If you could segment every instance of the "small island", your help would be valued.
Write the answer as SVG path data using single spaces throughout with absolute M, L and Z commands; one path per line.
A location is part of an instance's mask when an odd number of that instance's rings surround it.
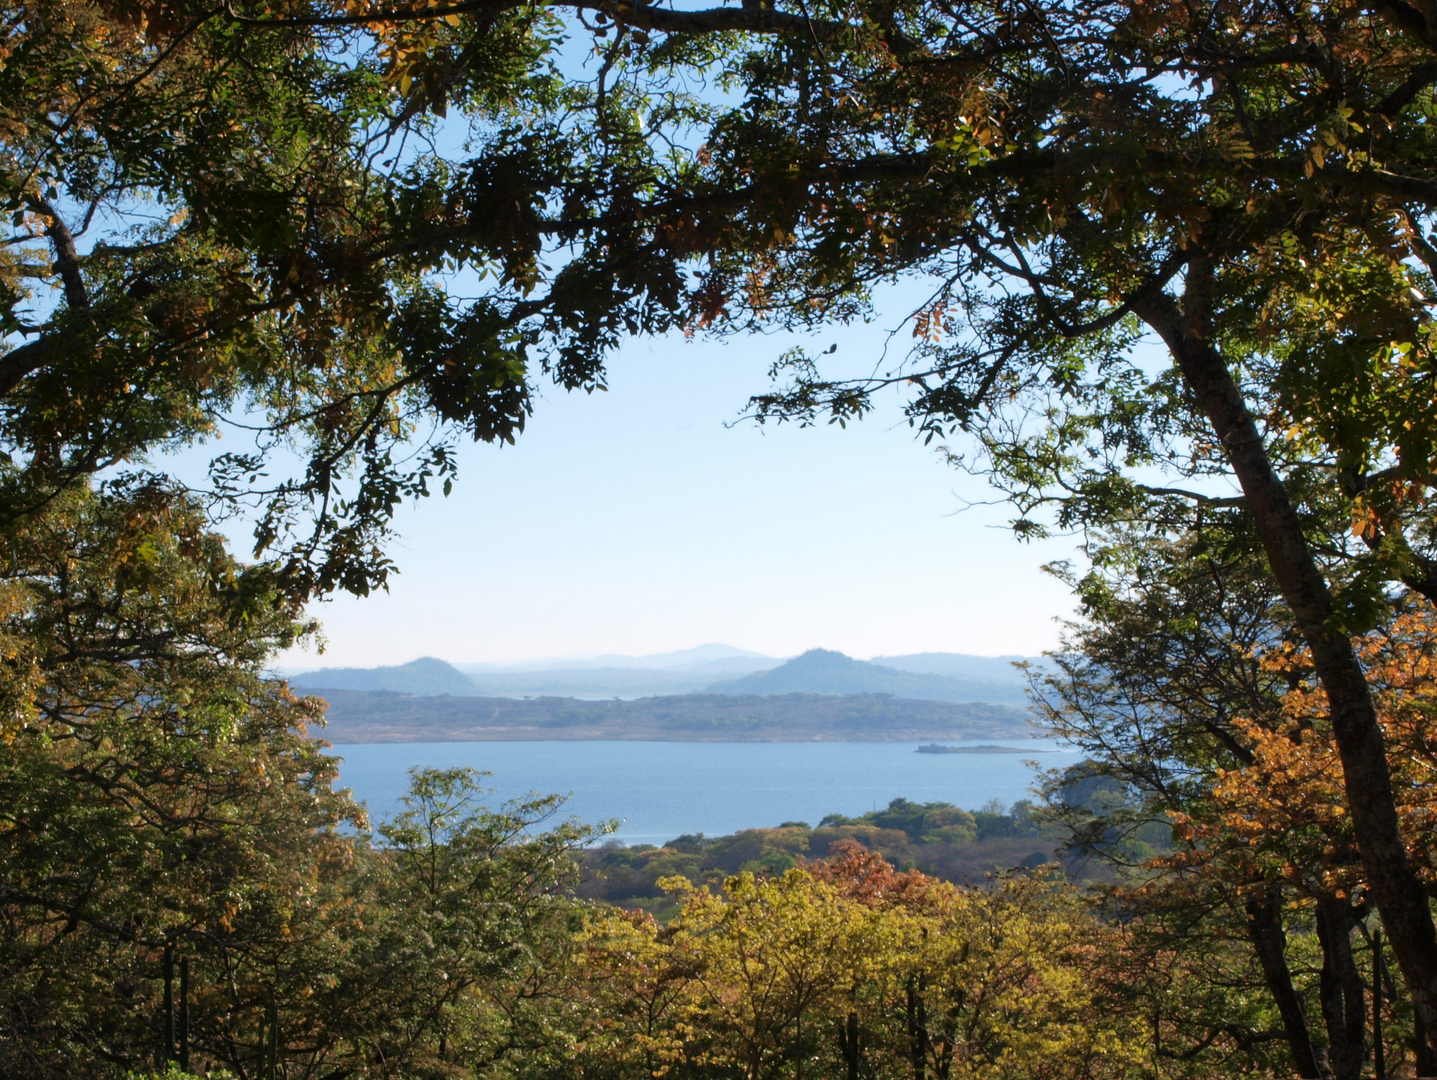
M 1011 754 L 1048 753 L 1053 751 L 1045 749 L 1029 748 L 1017 748 L 988 744 L 984 744 L 968 746 L 949 746 L 936 744 L 921 745 L 917 748 L 916 753 L 933 754 Z

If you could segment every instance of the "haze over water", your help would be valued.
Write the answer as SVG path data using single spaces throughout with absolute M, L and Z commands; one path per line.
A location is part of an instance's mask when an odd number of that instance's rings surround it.
M 1037 777 L 1027 754 L 918 754 L 915 743 L 719 743 L 614 741 L 528 741 L 339 745 L 331 752 L 343 758 L 339 783 L 367 803 L 374 823 L 396 811 L 411 767 L 469 767 L 489 771 L 495 802 L 529 793 L 573 793 L 563 812 L 593 823 L 615 818 L 622 820 L 616 838 L 628 844 L 659 844 L 689 832 L 716 836 L 797 819 L 815 826 L 825 814 L 858 815 L 902 797 L 918 802 L 944 801 L 973 810 L 996 798 L 1006 805 L 1029 796 Z M 986 743 L 1027 748 L 1044 769 L 1061 768 L 1080 756 L 1049 741 L 982 740 Z

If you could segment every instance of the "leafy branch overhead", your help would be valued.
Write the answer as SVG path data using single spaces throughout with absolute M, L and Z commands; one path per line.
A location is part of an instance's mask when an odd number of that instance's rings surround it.
M 602 355 L 623 335 L 672 326 L 681 282 L 672 260 L 657 259 L 641 240 L 587 220 L 653 182 L 657 158 L 637 135 L 606 137 L 600 151 L 585 138 L 585 113 L 623 114 L 612 93 L 564 80 L 554 65 L 561 24 L 553 15 L 523 8 L 384 32 L 255 26 L 216 9 L 52 4 L 13 9 L 0 70 L 0 198 L 11 226 L 0 262 L 9 350 L 0 358 L 0 438 L 14 465 L 6 505 L 22 516 L 68 484 L 105 469 L 143 467 L 144 455 L 225 434 L 252 445 L 218 456 L 206 493 L 217 509 L 258 506 L 255 557 L 276 560 L 294 598 L 341 588 L 364 594 L 387 577 L 383 542 L 395 504 L 453 479 L 453 436 L 511 442 L 528 417 L 533 378 L 545 371 L 568 389 L 602 387 Z M 469 124 L 442 124 L 438 118 L 449 101 L 464 108 Z M 302 468 L 287 476 L 275 462 L 299 452 Z
M 1192 252 L 1217 260 L 1221 345 L 1253 373 L 1244 384 L 1282 459 L 1360 487 L 1372 537 L 1408 537 L 1406 486 L 1426 475 L 1425 398 L 1401 375 L 1426 355 L 1430 207 L 1437 189 L 1422 116 L 1429 98 L 1430 43 L 1400 6 L 1375 16 L 1337 5 L 1307 17 L 1238 5 L 1182 16 L 1159 5 L 1077 3 L 1038 13 L 1010 4 L 673 8 L 598 3 L 516 4 L 33 5 L 16 10 L 7 42 L 4 195 L 13 228 L 3 264 L 12 347 L 0 361 L 7 448 L 23 468 L 18 507 L 71 478 L 177 443 L 254 426 L 255 449 L 222 455 L 210 492 L 223 504 L 254 497 L 264 505 L 256 555 L 282 558 L 296 594 L 379 585 L 390 569 L 379 552 L 395 502 L 453 480 L 452 436 L 512 440 L 527 418 L 532 378 L 546 372 L 569 388 L 603 386 L 603 355 L 629 333 L 855 317 L 870 286 L 909 269 L 934 275 L 935 292 L 913 319 L 918 352 L 891 375 L 852 383 L 791 366 L 792 384 L 754 399 L 759 418 L 861 416 L 881 385 L 911 386 L 910 418 L 932 436 L 973 429 L 1023 510 L 1059 501 L 1063 523 L 1097 520 L 1150 500 L 1123 473 L 1155 464 L 1185 474 L 1225 471 L 1175 383 L 1133 364 L 1130 345 L 1164 325 L 1164 288 L 1184 281 Z M 1432 573 L 1408 542 L 1371 554 L 1399 574 Z M 1346 375 L 1359 373 L 1371 399 L 1346 421 Z M 297 447 L 308 465 L 293 476 L 271 475 L 279 448 Z M 1032 423 L 994 422 L 1007 401 Z

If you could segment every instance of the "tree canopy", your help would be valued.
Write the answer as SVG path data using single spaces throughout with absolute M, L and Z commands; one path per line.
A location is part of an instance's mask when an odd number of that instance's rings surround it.
M 0 275 L 10 301 L 0 366 L 0 443 L 10 456 L 4 503 L 15 527 L 92 475 L 145 471 L 144 455 L 249 424 L 255 446 L 218 456 L 202 493 L 215 513 L 253 501 L 259 526 L 245 594 L 302 599 L 341 587 L 361 594 L 385 581 L 387 522 L 397 501 L 453 479 L 452 436 L 510 439 L 523 425 L 534 380 L 546 372 L 571 389 L 602 386 L 604 354 L 626 333 L 814 326 L 867 315 L 876 284 L 917 275 L 932 293 L 912 315 L 913 353 L 858 382 L 828 377 L 822 358 L 794 352 L 774 365 L 778 384 L 753 402 L 758 420 L 846 420 L 867 410 L 880 387 L 909 387 L 911 421 L 1011 494 L 1020 533 L 1058 526 L 1135 529 L 1157 544 L 1206 528 L 1257 554 L 1322 692 L 1355 847 L 1421 1020 L 1437 1033 L 1437 940 L 1358 641 L 1386 618 L 1396 591 L 1437 601 L 1433 459 L 1437 14 L 1425 0 L 1288 5 L 1277 0 L 1069 0 L 1039 8 L 1018 0 L 843 0 L 698 9 L 580 0 L 545 6 L 486 0 L 437 5 L 302 2 L 107 4 L 53 1 L 8 7 L 0 95 L 0 193 L 12 222 Z
M 545 371 L 567 388 L 602 387 L 602 356 L 621 334 L 666 329 L 680 284 L 672 265 L 591 224 L 562 229 L 547 212 L 559 198 L 571 219 L 588 217 L 643 183 L 657 156 L 639 139 L 626 151 L 588 139 L 581 119 L 605 91 L 562 77 L 555 52 L 563 26 L 551 12 L 523 7 L 370 30 L 322 5 L 295 4 L 240 13 L 222 6 L 55 3 L 9 6 L 0 80 L 0 201 L 11 225 L 0 267 L 7 351 L 0 359 L 0 443 L 12 462 L 4 502 L 13 521 L 69 485 L 105 470 L 146 470 L 144 457 L 224 434 L 243 443 L 216 456 L 198 491 L 217 514 L 243 509 L 257 516 L 254 554 L 295 601 L 338 589 L 364 594 L 387 578 L 386 527 L 396 503 L 452 481 L 454 435 L 509 441 L 524 427 L 533 380 Z M 466 119 L 441 122 L 451 105 Z

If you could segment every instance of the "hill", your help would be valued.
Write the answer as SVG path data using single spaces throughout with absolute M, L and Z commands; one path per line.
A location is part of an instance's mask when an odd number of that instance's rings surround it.
M 638 739 L 676 741 L 868 741 L 955 740 L 1034 737 L 1042 734 L 1021 710 L 1003 706 L 900 699 L 882 695 L 817 695 L 747 696 L 704 694 L 596 701 L 556 698 L 427 697 L 347 690 L 326 690 L 321 695 L 329 701 L 328 726 L 321 734 L 334 743 L 420 742 L 507 740 Z
M 326 668 L 291 676 L 287 679 L 292 686 L 303 690 L 332 689 L 356 691 L 387 691 L 406 694 L 429 695 L 458 695 L 471 696 L 484 693 L 471 679 L 444 661 L 431 657 L 423 657 L 402 665 L 368 668 Z
M 914 672 L 854 659 L 836 651 L 813 649 L 773 669 L 713 684 L 708 692 L 718 694 L 889 694 L 904 698 L 952 702 L 979 702 L 1021 704 L 1025 702 L 1022 684 L 1016 677 L 1007 683 L 981 679 L 956 679 L 941 675 Z

